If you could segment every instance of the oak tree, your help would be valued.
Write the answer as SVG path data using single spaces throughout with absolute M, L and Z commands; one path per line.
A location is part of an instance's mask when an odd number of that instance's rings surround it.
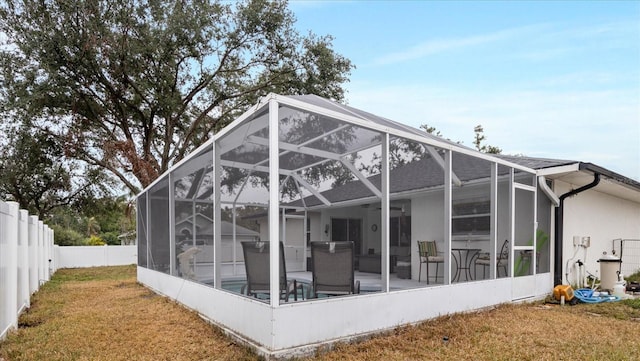
M 195 0 L 176 1 L 158 0 L 6 0 L 0 7 L 0 39 L 4 42 L 0 51 L 0 110 L 5 119 L 25 122 L 45 131 L 59 141 L 67 156 L 107 170 L 134 193 L 148 184 L 269 92 L 288 94 L 314 94 L 340 101 L 344 99 L 343 86 L 353 67 L 350 61 L 333 50 L 331 36 L 301 35 L 294 29 L 295 18 L 285 1 L 250 0 L 239 2 Z

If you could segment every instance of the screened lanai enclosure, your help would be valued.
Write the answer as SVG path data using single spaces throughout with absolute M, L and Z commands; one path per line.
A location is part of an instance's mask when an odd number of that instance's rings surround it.
M 454 312 L 471 310 L 506 302 L 543 297 L 551 290 L 551 203 L 540 189 L 547 186 L 532 168 L 473 150 L 393 121 L 313 95 L 285 96 L 270 94 L 165 174 L 138 195 L 138 278 L 143 284 L 186 305 L 266 355 L 283 355 L 311 349 L 323 343 L 364 335 Z M 320 292 L 323 276 L 328 284 L 348 282 L 347 291 Z M 348 244 L 346 259 L 331 255 Z M 322 246 L 327 249 L 326 255 L 311 253 Z

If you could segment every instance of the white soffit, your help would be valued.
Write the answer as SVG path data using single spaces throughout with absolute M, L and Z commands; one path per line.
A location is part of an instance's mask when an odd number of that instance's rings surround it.
M 594 190 L 607 194 L 638 203 L 640 203 L 640 192 L 635 189 L 620 182 L 612 179 L 604 175 L 601 175 L 601 180 Z M 565 168 L 564 170 L 555 174 L 549 171 L 546 178 L 560 181 L 571 184 L 574 188 L 578 188 L 593 182 L 595 174 L 590 171 L 580 171 L 576 170 L 572 172 L 567 172 Z M 560 168 L 561 169 L 566 167 L 549 168 L 548 170 Z

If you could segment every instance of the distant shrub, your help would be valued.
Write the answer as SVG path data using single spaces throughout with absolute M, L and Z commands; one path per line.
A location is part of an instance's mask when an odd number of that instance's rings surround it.
M 640 269 L 633 274 L 625 276 L 625 280 L 628 282 L 640 282 Z
M 54 231 L 54 244 L 62 246 L 75 246 L 84 245 L 85 241 L 83 236 L 78 232 L 72 229 L 66 228 L 62 226 L 53 224 L 49 227 Z
M 119 232 L 114 231 L 112 232 L 108 232 L 100 233 L 99 237 L 107 243 L 105 244 L 112 245 L 119 245 L 121 244 L 120 239 L 118 239 Z
M 97 236 L 93 235 L 85 241 L 85 244 L 89 246 L 101 246 L 106 245 L 106 242 L 104 240 Z

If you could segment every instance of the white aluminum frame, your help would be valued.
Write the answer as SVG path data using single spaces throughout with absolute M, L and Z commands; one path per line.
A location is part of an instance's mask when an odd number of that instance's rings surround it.
M 510 277 L 496 279 L 496 267 L 491 267 L 490 280 L 455 284 L 451 282 L 451 270 L 452 186 L 461 186 L 461 181 L 452 170 L 453 152 L 491 162 L 491 230 L 490 241 L 492 264 L 496 265 L 497 243 L 496 227 L 497 221 L 498 165 L 510 167 L 509 194 L 510 234 L 514 240 L 514 194 L 516 187 L 537 192 L 537 187 L 518 184 L 514 181 L 514 170 L 524 171 L 535 177 L 535 170 L 451 143 L 421 135 L 411 129 L 398 129 L 376 123 L 345 108 L 349 115 L 286 96 L 269 94 L 229 125 L 145 188 L 144 193 L 164 178 L 172 179 L 171 171 L 189 161 L 207 147 L 213 146 L 214 182 L 214 288 L 142 267 L 137 268 L 140 281 L 159 292 L 179 301 L 248 342 L 261 352 L 273 355 L 357 335 L 393 328 L 400 324 L 415 322 L 447 313 L 465 311 L 512 301 L 513 255 L 516 247 L 511 247 L 509 271 Z M 381 201 L 381 232 L 382 236 L 381 257 L 381 292 L 353 297 L 341 297 L 294 303 L 281 303 L 279 285 L 279 252 L 270 252 L 270 303 L 221 290 L 220 253 L 221 229 L 220 169 L 222 165 L 269 172 L 268 232 L 271 250 L 278 250 L 280 235 L 280 196 L 279 175 L 284 174 L 299 190 L 303 187 L 320 200 L 322 205 L 309 208 L 302 200 L 305 213 L 303 230 L 305 237 L 303 243 L 306 251 L 306 210 L 335 206 L 301 177 L 298 170 L 280 170 L 279 157 L 287 153 L 300 152 L 341 161 L 357 178 L 375 194 L 371 199 Z M 444 242 L 445 246 L 444 285 L 390 292 L 389 281 L 389 208 L 391 200 L 390 190 L 389 143 L 393 136 L 421 143 L 444 170 Z M 342 154 L 336 154 L 305 147 L 311 140 L 298 145 L 281 143 L 278 137 L 279 121 L 278 110 L 281 105 L 330 117 L 348 124 L 338 129 L 352 125 L 380 133 L 383 137 L 382 142 L 375 145 L 382 147 L 381 189 L 377 190 Z M 268 141 L 249 134 L 255 142 L 269 147 L 268 166 L 262 161 L 253 165 L 221 160 L 221 155 L 235 138 L 234 131 L 251 128 L 252 134 L 259 129 L 269 128 Z M 535 275 L 538 279 L 534 292 L 537 296 L 552 283 L 551 277 Z M 382 308 L 386 310 L 384 318 L 376 318 L 374 314 Z M 251 118 L 258 113 L 262 113 L 256 125 Z M 444 159 L 433 148 L 444 149 Z M 147 218 L 151 215 L 148 208 L 150 201 L 147 195 Z M 169 236 L 174 243 L 175 229 Z M 267 119 L 262 118 L 268 108 Z M 434 298 L 442 301 L 434 304 Z M 169 198 L 175 199 L 171 191 Z M 355 201 L 339 203 L 345 205 Z

